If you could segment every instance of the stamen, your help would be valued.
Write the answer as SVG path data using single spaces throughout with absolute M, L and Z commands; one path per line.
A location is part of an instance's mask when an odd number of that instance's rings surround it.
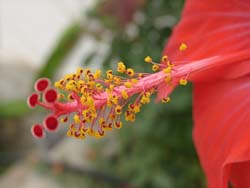
M 70 114 L 73 114 L 73 123 L 69 124 L 69 129 L 66 135 L 79 139 L 83 139 L 88 135 L 99 139 L 105 135 L 105 131 L 109 131 L 114 128 L 121 128 L 123 124 L 121 120 L 123 115 L 128 122 L 134 122 L 137 114 L 141 111 L 142 106 L 151 102 L 152 95 L 157 93 L 160 100 L 164 103 L 170 102 L 169 94 L 178 84 L 183 85 L 187 85 L 187 77 L 190 72 L 190 65 L 189 69 L 177 66 L 174 66 L 166 54 L 161 59 L 161 64 L 155 63 L 149 55 L 144 59 L 147 63 L 152 64 L 152 70 L 156 73 L 137 73 L 131 68 L 127 68 L 123 62 L 117 62 L 117 75 L 111 70 L 107 70 L 105 76 L 102 76 L 100 69 L 93 72 L 89 69 L 78 68 L 75 73 L 66 75 L 63 79 L 56 81 L 54 85 L 58 90 L 51 88 L 50 83 L 48 79 L 40 79 L 36 82 L 35 87 L 36 92 L 31 94 L 27 102 L 32 109 L 38 105 L 48 109 L 51 111 L 50 115 L 44 119 L 43 125 L 37 124 L 32 127 L 32 134 L 37 138 L 43 138 L 46 131 L 56 131 L 59 126 L 58 117 L 64 123 L 69 121 Z M 197 69 L 205 63 L 201 62 Z M 186 46 L 182 45 L 182 51 Z M 120 76 L 122 73 L 124 77 Z

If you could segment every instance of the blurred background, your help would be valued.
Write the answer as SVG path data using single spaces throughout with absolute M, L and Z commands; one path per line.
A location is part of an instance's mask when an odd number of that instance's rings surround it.
M 55 81 L 66 73 L 73 72 L 78 66 L 104 69 L 113 68 L 119 60 L 139 72 L 150 72 L 150 67 L 144 66 L 143 60 L 145 56 L 150 55 L 156 62 L 160 60 L 162 51 L 174 26 L 180 18 L 184 0 L 41 0 L 0 0 L 0 144 L 0 188 L 10 188 L 14 187 L 23 188 L 89 188 L 117 187 L 126 188 L 165 188 L 204 187 L 204 180 L 194 148 L 192 141 L 192 110 L 191 83 L 186 87 L 178 88 L 172 95 L 172 103 L 165 105 L 152 102 L 144 107 L 134 123 L 126 123 L 122 129 L 108 134 L 104 139 L 96 140 L 89 138 L 83 141 L 66 137 L 63 127 L 59 132 L 47 136 L 44 140 L 37 140 L 32 137 L 30 130 L 32 123 L 41 122 L 46 113 L 43 109 L 29 110 L 26 104 L 26 98 L 33 89 L 33 82 L 40 77 L 48 77 Z

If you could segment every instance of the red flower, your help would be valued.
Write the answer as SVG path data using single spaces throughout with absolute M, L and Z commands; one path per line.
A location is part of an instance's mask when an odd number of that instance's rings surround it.
M 92 72 L 88 69 L 84 70 L 80 68 L 76 73 L 67 75 L 61 80 L 55 83 L 56 87 L 67 93 L 68 102 L 64 96 L 51 88 L 48 79 L 39 79 L 35 85 L 35 92 L 28 99 L 28 103 L 31 108 L 39 105 L 50 110 L 51 114 L 45 118 L 43 125 L 35 124 L 32 129 L 32 133 L 38 138 L 44 137 L 45 130 L 54 132 L 58 127 L 58 118 L 62 116 L 61 122 L 67 122 L 70 114 L 74 114 L 73 121 L 69 128 L 68 135 L 78 138 L 83 138 L 87 135 L 98 137 L 102 137 L 106 131 L 123 126 L 120 117 L 124 113 L 125 120 L 133 122 L 142 105 L 149 103 L 152 94 L 157 93 L 158 99 L 166 103 L 170 101 L 169 94 L 178 85 L 186 85 L 188 80 L 194 82 L 194 119 L 195 123 L 194 134 L 194 141 L 204 170 L 208 181 L 208 188 L 227 188 L 229 182 L 236 188 L 250 187 L 250 114 L 248 97 L 250 93 L 250 52 L 249 48 L 250 38 L 250 0 L 188 0 L 185 7 L 181 21 L 174 31 L 160 64 L 155 63 L 150 57 L 146 57 L 145 61 L 152 65 L 153 74 L 145 73 L 135 73 L 133 69 L 127 67 L 122 62 L 118 63 L 117 71 L 122 74 L 127 74 L 126 79 L 123 75 L 116 76 L 111 69 L 107 71 L 105 77 L 101 76 L 100 71 Z M 136 95 L 135 100 L 131 97 Z
M 192 79 L 194 84 L 193 107 L 194 111 L 193 114 L 195 126 L 193 133 L 194 140 L 202 166 L 207 177 L 208 188 L 228 188 L 229 181 L 234 188 L 246 188 L 250 187 L 250 97 L 250 63 L 249 58 L 239 58 L 232 61 L 232 63 L 206 71 L 202 71 Z M 168 54 L 173 61 L 192 61 L 205 58 L 220 56 L 229 57 L 233 54 L 239 54 L 244 51 L 250 55 L 250 0 L 187 0 L 184 10 L 181 21 L 175 29 L 173 34 L 164 52 Z M 176 53 L 176 46 L 183 41 L 187 43 L 189 47 L 184 53 Z

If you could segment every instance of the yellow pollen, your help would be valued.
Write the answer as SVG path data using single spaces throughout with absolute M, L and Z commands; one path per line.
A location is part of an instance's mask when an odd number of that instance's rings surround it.
M 100 132 L 96 132 L 94 136 L 95 136 L 95 138 L 99 139 L 103 137 L 105 135 L 103 134 L 98 133 Z
M 117 107 L 116 105 L 115 112 L 117 115 L 121 115 L 122 111 L 122 108 L 119 104 Z
M 100 118 L 99 120 L 99 124 L 102 126 L 105 126 L 106 122 L 105 122 L 104 118 Z
M 135 105 L 134 108 L 134 113 L 136 113 L 140 112 L 140 109 L 141 105 Z
M 162 102 L 165 103 L 169 103 L 171 101 L 170 97 L 166 97 L 162 99 Z
M 94 78 L 97 79 L 101 77 L 101 70 L 96 70 L 96 72 L 94 74 Z
M 122 122 L 118 121 L 120 122 L 116 122 L 115 124 L 115 128 L 119 129 L 122 128 L 122 124 L 123 126 Z
M 153 61 L 151 57 L 149 56 L 148 56 L 144 58 L 144 61 L 147 63 L 152 63 Z
M 168 68 L 169 67 L 173 67 L 175 65 L 169 61 L 167 61 Z
M 77 67 L 77 73 L 80 74 L 84 73 L 84 69 L 79 67 L 78 69 Z
M 166 63 L 168 60 L 168 56 L 166 55 L 162 57 L 161 61 Z
M 96 132 L 94 130 L 90 128 L 85 132 L 90 136 L 94 136 Z
M 70 137 L 74 136 L 73 135 L 73 132 L 70 130 L 67 131 L 67 136 Z
M 132 86 L 131 82 L 128 81 L 124 83 L 124 86 L 128 88 L 131 88 Z
M 168 75 L 167 77 L 166 75 L 165 82 L 169 83 L 170 82 L 172 78 L 171 75 Z
M 108 70 L 107 72 L 106 70 L 106 75 L 108 80 L 112 80 L 113 78 L 113 71 L 112 70 Z
M 134 78 L 130 80 L 132 81 L 130 82 L 134 83 L 137 83 L 138 81 L 138 80 Z
M 167 73 L 171 73 L 172 69 L 171 67 L 166 67 L 168 68 L 164 68 L 163 71 L 163 72 L 167 74 Z
M 119 77 L 115 76 L 113 80 L 114 82 L 114 84 L 119 85 L 121 84 L 121 79 Z
M 184 86 L 188 84 L 186 83 L 188 83 L 186 79 L 180 79 L 179 82 L 179 84 Z
M 179 47 L 179 51 L 183 51 L 187 49 L 187 45 L 185 43 L 181 43 Z
M 152 67 L 152 69 L 154 72 L 159 70 L 159 65 L 154 64 Z
M 68 118 L 66 116 L 65 118 L 61 118 L 60 120 L 63 124 L 64 123 L 68 121 Z
M 124 99 L 128 99 L 128 95 L 126 91 L 124 89 L 123 91 L 122 89 L 121 94 Z
M 118 62 L 117 66 L 118 64 L 117 71 L 117 72 L 121 73 L 125 73 L 126 71 L 126 67 L 124 63 L 122 62 Z
M 134 70 L 132 68 L 128 68 L 126 72 L 128 76 L 133 77 L 135 74 Z
M 80 118 L 76 113 L 73 118 L 74 122 L 77 124 L 79 124 L 81 122 Z

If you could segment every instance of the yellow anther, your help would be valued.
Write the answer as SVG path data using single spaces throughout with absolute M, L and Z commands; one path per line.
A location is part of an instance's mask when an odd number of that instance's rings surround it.
M 119 100 L 118 96 L 114 95 L 113 94 L 111 99 L 113 104 L 117 105 L 118 104 L 118 100 Z
M 159 70 L 159 65 L 155 64 L 152 66 L 152 69 L 154 72 Z
M 187 45 L 185 43 L 181 43 L 179 47 L 179 51 L 183 51 L 187 49 Z
M 103 134 L 101 134 L 98 132 L 96 132 L 94 136 L 95 136 L 95 138 L 99 139 L 103 137 L 104 135 L 104 131 Z
M 55 82 L 54 86 L 59 89 L 64 89 L 63 82 L 64 84 L 64 80 L 60 80 L 60 81 Z
M 128 99 L 128 95 L 126 91 L 124 89 L 123 91 L 122 89 L 121 94 L 124 99 Z
M 126 72 L 128 76 L 133 77 L 135 74 L 134 70 L 132 68 L 128 68 Z
M 130 80 L 132 81 L 130 82 L 134 83 L 137 83 L 138 81 L 138 80 L 134 78 Z
M 68 93 L 67 98 L 69 101 L 74 100 L 73 96 L 70 94 L 69 95 Z
M 121 78 L 120 78 L 116 76 L 113 78 L 113 80 L 114 84 L 119 85 L 121 84 Z
M 64 123 L 68 121 L 68 117 L 63 117 L 65 118 L 61 118 L 60 120 L 63 124 Z
M 136 113 L 140 112 L 140 110 L 141 104 L 140 106 L 139 104 L 134 106 L 134 111 L 133 109 L 134 113 Z
M 101 70 L 96 70 L 96 72 L 94 74 L 94 78 L 97 79 L 101 77 Z
M 94 130 L 90 128 L 85 132 L 90 136 L 94 136 L 96 132 Z
M 117 121 L 119 122 L 116 122 L 114 126 L 116 126 L 114 127 L 118 129 L 122 128 L 123 125 L 121 121 Z
M 125 115 L 125 120 L 130 122 L 134 122 L 135 120 L 135 114 L 131 112 L 127 113 Z
M 67 131 L 67 136 L 70 137 L 71 137 L 75 134 L 70 130 Z
M 63 99 L 65 97 L 64 94 L 60 93 L 58 95 L 58 99 Z
M 99 119 L 99 123 L 101 126 L 105 126 L 106 122 L 103 117 Z
M 117 71 L 120 73 L 125 73 L 126 71 L 126 67 L 124 63 L 122 62 L 118 62 L 117 66 L 118 64 Z
M 89 69 L 85 69 L 84 73 L 86 76 L 91 73 L 91 70 Z
M 164 97 L 166 98 L 162 98 L 162 102 L 165 103 L 169 103 L 171 100 L 171 98 L 169 97 Z
M 75 91 L 76 87 L 76 82 L 73 80 L 71 80 L 66 84 L 65 89 L 71 91 Z
M 80 118 L 76 113 L 73 118 L 73 119 L 76 124 L 80 124 L 81 122 Z
M 100 83 L 97 83 L 95 87 L 96 87 L 97 91 L 102 91 L 103 87 Z
M 113 90 L 115 86 L 116 85 L 110 84 L 109 86 L 109 90 L 112 91 L 113 91 Z
M 68 81 L 73 79 L 73 74 L 68 74 L 64 76 L 64 80 L 67 80 Z
M 111 131 L 112 129 L 112 123 L 109 123 L 109 124 L 102 127 L 103 130 L 106 131 Z
M 116 116 L 115 113 L 111 113 L 109 116 L 110 119 L 113 120 L 117 117 Z
M 152 63 L 153 61 L 151 57 L 149 56 L 148 56 L 144 58 L 144 61 L 147 63 Z
M 85 130 L 82 126 L 78 132 L 81 134 L 84 134 L 86 130 Z
M 165 79 L 165 82 L 169 83 L 170 82 L 172 78 L 171 75 L 167 75 Z
M 84 73 L 84 69 L 79 67 L 78 69 L 77 67 L 77 73 L 80 74 Z
M 79 89 L 84 86 L 85 82 L 84 80 L 80 80 L 76 82 L 77 88 L 79 88 Z
M 142 95 L 140 102 L 140 103 L 145 104 L 149 103 L 150 101 L 150 94 L 151 93 L 147 92 L 146 93 Z
M 115 109 L 115 113 L 118 115 L 121 115 L 122 111 L 122 107 L 119 105 L 117 105 Z
M 86 76 L 88 81 L 94 81 L 95 80 L 94 76 L 95 77 L 92 73 L 90 73 Z
M 124 86 L 127 88 L 131 88 L 132 87 L 132 83 L 128 81 L 124 83 Z
M 143 78 L 144 77 L 143 73 L 139 73 L 138 76 L 139 78 Z
M 111 70 L 107 70 L 106 72 L 106 76 L 108 80 L 112 80 L 113 78 L 113 71 Z
M 175 65 L 169 61 L 167 61 L 168 68 L 169 67 L 173 67 Z
M 86 137 L 84 133 L 81 134 L 75 137 L 78 139 L 85 139 Z
M 108 106 L 111 107 L 112 107 L 113 104 L 116 105 L 118 104 L 118 96 L 114 95 L 113 96 L 111 92 L 108 96 L 107 103 Z
M 171 73 L 172 69 L 170 65 L 169 67 L 163 69 L 163 72 L 167 74 L 170 73 Z
M 179 82 L 179 84 L 184 86 L 187 85 L 188 81 L 185 79 L 180 79 Z
M 168 56 L 166 55 L 164 55 L 161 60 L 161 61 L 166 63 L 168 60 Z

